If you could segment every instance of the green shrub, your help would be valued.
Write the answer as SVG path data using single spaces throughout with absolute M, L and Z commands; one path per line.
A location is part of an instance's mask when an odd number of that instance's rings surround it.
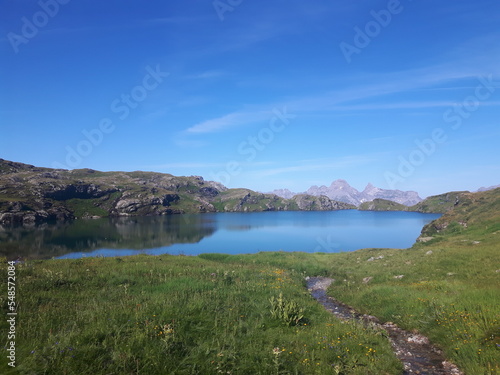
M 304 309 L 300 307 L 295 301 L 291 301 L 284 299 L 283 295 L 281 292 L 276 299 L 273 295 L 270 300 L 271 306 L 271 314 L 273 318 L 278 319 L 285 323 L 286 325 L 291 326 L 299 324 L 304 318 Z

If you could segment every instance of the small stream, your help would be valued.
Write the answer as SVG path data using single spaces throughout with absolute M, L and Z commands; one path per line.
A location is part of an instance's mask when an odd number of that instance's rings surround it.
M 307 287 L 312 296 L 330 312 L 342 320 L 356 320 L 366 325 L 376 326 L 386 331 L 396 356 L 404 365 L 404 375 L 412 374 L 431 375 L 464 375 L 456 366 L 445 359 L 441 351 L 430 343 L 427 337 L 414 333 L 403 330 L 391 322 L 383 323 L 373 316 L 359 314 L 348 306 L 327 295 L 327 290 L 334 280 L 330 278 L 318 277 L 306 278 L 307 283 Z

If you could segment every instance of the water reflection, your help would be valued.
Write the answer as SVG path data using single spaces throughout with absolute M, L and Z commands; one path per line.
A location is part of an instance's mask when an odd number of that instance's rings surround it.
M 0 256 L 5 256 L 9 259 L 45 259 L 54 257 L 111 256 L 122 256 L 144 252 L 150 254 L 179 254 L 194 255 L 208 252 L 235 253 L 251 253 L 261 251 L 302 251 L 309 252 L 322 251 L 327 252 L 350 251 L 366 247 L 388 247 L 403 248 L 411 246 L 420 233 L 423 226 L 441 215 L 406 212 L 370 212 L 349 210 L 329 212 L 272 212 L 250 213 L 225 213 L 163 216 L 159 217 L 128 217 L 48 223 L 31 227 L 0 227 Z
M 150 217 L 126 217 L 103 219 L 76 220 L 71 222 L 60 222 L 46 223 L 29 227 L 12 227 L 0 226 L 0 255 L 12 259 L 20 258 L 41 259 L 56 257 L 75 252 L 88 253 L 101 248 L 143 250 L 164 247 L 180 243 L 197 243 L 205 237 L 213 234 L 216 229 L 215 223 L 210 217 L 201 215 L 174 215 L 172 216 Z

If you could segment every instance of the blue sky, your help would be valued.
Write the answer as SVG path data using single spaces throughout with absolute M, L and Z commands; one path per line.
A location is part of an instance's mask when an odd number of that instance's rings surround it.
M 261 191 L 285 187 L 298 192 L 342 178 L 361 191 L 369 181 L 379 187 L 418 191 L 422 197 L 454 190 L 471 190 L 500 183 L 500 63 L 500 4 L 497 0 L 457 1 L 404 0 L 376 1 L 220 0 L 158 1 L 0 0 L 0 158 L 48 167 L 87 168 L 102 170 L 147 170 L 182 175 L 200 175 L 209 180 L 218 180 L 230 187 L 245 187 Z

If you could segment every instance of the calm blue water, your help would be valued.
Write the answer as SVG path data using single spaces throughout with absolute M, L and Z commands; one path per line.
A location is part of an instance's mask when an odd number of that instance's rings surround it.
M 225 213 L 175 216 L 156 218 L 141 218 L 114 220 L 107 220 L 109 233 L 114 239 L 107 239 L 100 244 L 95 244 L 90 240 L 90 248 L 64 253 L 60 258 L 76 258 L 84 256 L 121 256 L 142 253 L 157 255 L 166 253 L 174 255 L 195 255 L 203 253 L 223 253 L 234 254 L 267 251 L 338 252 L 372 247 L 383 248 L 408 248 L 414 243 L 424 225 L 441 216 L 437 214 L 425 214 L 406 212 L 376 212 L 348 210 L 327 212 L 272 212 L 250 213 Z M 113 245 L 108 247 L 106 241 Z
M 424 214 L 408 212 L 375 212 L 351 210 L 325 212 L 272 212 L 250 213 L 226 213 L 166 216 L 160 217 L 138 217 L 85 220 L 40 225 L 34 227 L 0 228 L 0 255 L 12 259 L 76 258 L 88 256 L 122 256 L 143 253 L 149 254 L 196 255 L 202 253 L 224 253 L 233 254 L 266 251 L 339 252 L 373 247 L 382 248 L 408 248 L 414 243 L 424 225 L 440 216 L 436 214 Z

